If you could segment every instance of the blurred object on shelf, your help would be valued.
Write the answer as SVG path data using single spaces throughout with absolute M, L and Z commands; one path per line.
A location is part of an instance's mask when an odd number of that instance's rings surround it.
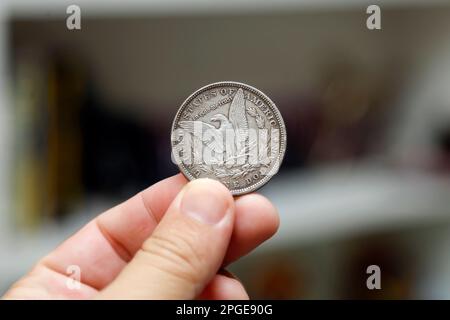
M 66 51 L 61 51 L 37 58 L 18 54 L 16 77 L 16 114 L 18 145 L 16 157 L 17 183 L 17 222 L 19 227 L 36 227 L 52 219 L 59 220 L 82 204 L 86 196 L 96 196 L 125 199 L 162 178 L 175 173 L 175 168 L 170 168 L 170 148 L 168 138 L 166 143 L 152 124 L 153 119 L 137 122 L 112 110 L 116 109 L 105 106 L 98 94 L 94 83 L 89 77 L 89 70 L 81 58 Z
M 369 155 L 382 137 L 381 133 L 386 125 L 382 120 L 386 117 L 385 109 L 395 95 L 392 90 L 398 79 L 391 77 L 383 82 L 378 78 L 386 78 L 386 75 L 371 74 L 365 67 L 354 62 L 339 62 L 326 65 L 322 71 L 323 77 L 319 107 L 321 120 L 319 126 L 318 135 L 313 145 L 309 162 L 316 163 L 356 160 Z
M 16 201 L 17 214 L 16 221 L 19 227 L 34 228 L 51 219 L 55 219 L 72 210 L 81 199 L 81 141 L 79 125 L 79 116 L 81 104 L 84 97 L 85 77 L 82 66 L 73 61 L 65 60 L 59 56 L 46 56 L 40 51 L 29 48 L 17 55 L 15 80 L 16 84 L 16 96 L 17 149 L 16 160 L 17 180 L 16 185 L 18 197 Z
M 30 52 L 23 52 L 17 55 L 14 78 L 15 84 L 15 113 L 14 122 L 16 140 L 14 154 L 15 158 L 14 165 L 15 174 L 13 184 L 15 188 L 15 205 L 13 209 L 16 213 L 13 217 L 16 224 L 21 227 L 32 228 L 41 223 L 48 211 L 47 195 L 48 185 L 46 152 L 42 147 L 46 142 L 47 138 L 46 115 L 46 109 L 47 101 L 46 88 L 48 74 L 44 65 Z
M 438 171 L 448 174 L 450 174 L 450 119 L 447 119 L 447 125 L 439 130 L 436 134 L 436 138 L 435 139 L 439 154 L 436 165 Z
M 68 55 L 53 53 L 47 60 L 49 78 L 48 83 L 48 107 L 46 123 L 47 129 L 47 145 L 43 144 L 42 148 L 47 149 L 48 173 L 48 195 L 49 213 L 57 219 L 75 209 L 77 203 L 81 201 L 82 194 L 81 177 L 82 168 L 81 163 L 82 142 L 79 123 L 81 107 L 84 101 L 87 77 L 84 65 Z
M 304 296 L 303 289 L 306 285 L 307 279 L 304 275 L 300 267 L 296 262 L 296 261 L 280 254 L 269 257 L 265 262 L 254 274 L 253 284 L 254 296 L 251 298 L 258 299 L 292 299 Z
M 406 252 L 396 245 L 395 239 L 380 235 L 378 237 L 366 238 L 361 239 L 353 250 L 350 250 L 345 267 L 346 272 L 343 276 L 342 298 L 347 299 L 410 299 L 414 297 L 413 292 L 415 276 L 411 259 Z M 374 272 L 367 273 L 367 268 L 373 265 L 379 267 L 380 289 L 375 288 L 370 290 L 367 287 L 367 280 Z

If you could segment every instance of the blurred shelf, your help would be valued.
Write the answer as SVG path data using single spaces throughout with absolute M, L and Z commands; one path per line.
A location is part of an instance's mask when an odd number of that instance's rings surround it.
M 251 13 L 298 10 L 331 10 L 365 8 L 374 2 L 367 0 L 343 0 L 339 1 L 331 0 L 279 0 L 275 1 L 255 0 L 235 0 L 221 1 L 199 0 L 132 0 L 128 1 L 80 0 L 75 2 L 82 10 L 82 15 L 102 16 L 107 15 L 125 15 L 196 14 Z M 5 0 L 3 5 L 9 13 L 15 16 L 41 16 L 47 18 L 51 16 L 65 16 L 67 5 L 75 4 L 70 0 Z M 383 7 L 401 7 L 408 8 L 412 6 L 429 7 L 450 4 L 445 0 L 432 0 L 428 1 L 418 0 L 381 0 L 376 3 Z
M 280 229 L 275 237 L 262 246 L 260 250 L 273 249 L 339 237 L 350 237 L 356 234 L 397 228 L 401 229 L 409 225 L 427 222 L 439 222 L 446 218 L 450 224 L 450 208 L 448 204 L 450 197 L 450 182 L 448 178 L 421 173 L 395 170 L 369 166 L 361 167 L 341 166 L 302 172 L 295 172 L 276 176 L 262 192 L 272 200 L 280 212 L 281 222 Z M 59 227 L 48 225 L 40 232 L 30 236 L 16 235 L 0 242 L 0 289 L 6 285 L 3 281 L 9 281 L 23 274 L 39 259 L 89 220 L 94 213 L 99 213 L 114 203 L 104 202 L 90 205 L 88 212 L 79 212 L 73 215 L 71 220 Z
M 450 181 L 447 176 L 440 176 L 403 170 L 385 169 L 377 167 L 344 167 L 336 167 L 303 173 L 300 172 L 278 177 L 265 188 L 263 193 L 274 202 L 280 212 L 281 220 L 280 229 L 274 239 L 268 242 L 265 248 L 284 246 L 294 243 L 298 244 L 343 236 L 347 237 L 363 233 L 406 227 L 412 225 L 446 221 L 450 224 Z

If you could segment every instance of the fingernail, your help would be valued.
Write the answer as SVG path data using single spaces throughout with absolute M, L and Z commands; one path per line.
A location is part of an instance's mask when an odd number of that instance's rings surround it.
M 203 223 L 214 225 L 221 221 L 229 209 L 229 201 L 226 193 L 221 189 L 216 186 L 217 182 L 213 182 L 206 180 L 208 181 L 195 181 L 188 185 L 185 190 L 183 196 L 180 206 L 181 212 Z

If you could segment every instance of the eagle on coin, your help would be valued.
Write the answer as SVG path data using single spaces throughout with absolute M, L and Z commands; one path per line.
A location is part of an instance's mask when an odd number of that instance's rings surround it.
M 245 163 L 245 157 L 247 156 L 246 145 L 248 137 L 248 123 L 243 89 L 239 88 L 231 101 L 227 117 L 225 114 L 219 113 L 211 117 L 210 121 L 213 123 L 218 123 L 218 127 L 202 121 L 181 121 L 178 123 L 179 127 L 189 133 L 196 139 L 200 140 L 204 146 L 214 152 L 212 162 L 221 165 L 225 164 L 226 167 L 231 167 L 237 163 Z

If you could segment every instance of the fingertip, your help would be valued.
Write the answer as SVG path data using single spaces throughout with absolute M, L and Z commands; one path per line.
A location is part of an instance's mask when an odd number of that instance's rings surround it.
M 228 252 L 223 265 L 226 265 L 245 255 L 271 237 L 275 234 L 278 229 L 280 221 L 277 210 L 269 200 L 265 197 L 255 193 L 239 196 L 235 202 L 235 211 L 236 213 L 234 229 Z
M 249 300 L 249 297 L 243 285 L 239 280 L 232 278 L 231 278 L 224 276 L 219 276 L 221 280 L 220 279 L 221 284 L 220 284 L 222 299 L 225 300 Z
M 208 285 L 198 299 L 203 300 L 249 300 L 249 297 L 242 283 L 238 280 L 232 277 L 227 276 L 222 274 L 217 274 Z
M 203 187 L 209 187 L 218 190 L 219 192 L 223 192 L 224 194 L 231 195 L 229 191 L 226 186 L 217 180 L 209 178 L 198 178 L 188 182 L 188 186 Z
M 178 208 L 180 212 L 196 219 L 197 221 L 212 225 L 219 224 L 225 216 L 231 217 L 232 212 L 234 212 L 234 204 L 230 192 L 219 182 L 209 179 L 197 179 L 187 184 L 180 194 Z M 227 219 L 230 231 L 233 225 L 232 223 L 233 219 Z
M 202 190 L 206 194 L 212 193 L 215 197 L 223 199 L 228 202 L 229 206 L 234 206 L 233 198 L 230 191 L 225 185 L 218 181 L 213 179 L 207 178 L 198 178 L 187 183 L 185 189 L 191 189 L 195 188 L 198 192 L 202 192 Z
M 181 173 L 179 173 L 171 177 L 174 178 L 176 180 L 180 181 L 180 182 L 185 184 L 189 182 L 189 180 Z
M 280 222 L 278 211 L 271 201 L 264 196 L 256 193 L 253 193 L 241 196 L 235 201 L 236 211 L 241 215 L 237 224 L 239 227 L 248 228 L 250 223 L 254 225 L 253 229 L 257 230 L 260 239 L 267 239 L 274 235 L 279 228 Z

